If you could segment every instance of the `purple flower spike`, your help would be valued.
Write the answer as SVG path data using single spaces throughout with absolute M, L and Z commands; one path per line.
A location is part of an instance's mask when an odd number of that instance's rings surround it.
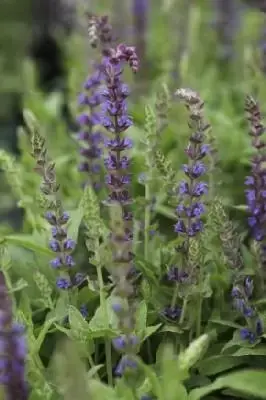
M 122 154 L 122 152 L 131 148 L 133 144 L 132 140 L 122 135 L 132 124 L 132 120 L 127 111 L 127 106 L 126 99 L 129 93 L 127 86 L 122 82 L 123 64 L 128 62 L 134 71 L 138 64 L 137 57 L 133 48 L 123 45 L 119 45 L 116 49 L 111 49 L 103 62 L 102 72 L 104 77 L 105 87 L 102 91 L 102 96 L 103 100 L 102 107 L 102 125 L 114 135 L 110 138 L 105 140 L 105 145 L 109 151 L 109 155 L 105 162 L 105 166 L 109 173 L 105 180 L 110 192 L 106 204 L 111 205 L 117 203 L 121 205 L 123 214 L 127 215 L 127 206 L 131 204 L 132 200 L 129 191 L 127 187 L 131 181 L 128 171 L 129 161 L 128 157 Z M 127 221 L 125 219 L 125 224 L 129 224 L 131 231 L 131 220 Z M 124 259 L 129 257 L 127 256 L 121 258 Z M 114 254 L 119 253 L 114 250 Z
M 94 63 L 92 75 L 87 78 L 83 86 L 84 91 L 78 97 L 78 104 L 82 107 L 86 108 L 86 113 L 82 113 L 78 118 L 78 122 L 81 127 L 81 131 L 77 136 L 78 140 L 86 143 L 80 143 L 81 149 L 80 154 L 84 157 L 84 161 L 79 166 L 79 171 L 87 173 L 88 179 L 83 186 L 90 185 L 97 191 L 101 187 L 99 184 L 99 177 L 94 173 L 98 174 L 101 169 L 101 165 L 99 162 L 102 152 L 101 148 L 103 136 L 101 132 L 98 131 L 98 125 L 102 124 L 102 117 L 98 112 L 98 107 L 103 101 L 103 97 L 100 88 L 104 78 L 102 63 Z M 100 45 L 102 55 L 105 56 L 109 51 L 112 40 L 112 28 L 108 21 L 108 17 L 98 17 L 94 15 L 90 15 L 89 18 L 89 31 L 88 29 L 91 44 L 94 48 Z
M 56 253 L 56 257 L 50 261 L 51 267 L 55 269 L 60 276 L 62 271 L 67 277 L 69 267 L 74 265 L 74 261 L 71 254 L 76 245 L 74 241 L 67 237 L 67 226 L 70 216 L 63 208 L 58 191 L 60 186 L 58 183 L 56 178 L 55 163 L 50 160 L 45 144 L 45 139 L 38 133 L 36 133 L 38 140 L 33 142 L 33 146 L 32 154 L 36 161 L 36 170 L 40 174 L 42 179 L 40 189 L 41 193 L 47 198 L 49 205 L 44 216 L 51 227 L 51 238 L 49 242 L 49 246 L 52 251 Z M 67 278 L 64 277 L 65 281 L 58 277 L 57 286 L 65 289 L 70 287 L 71 285 L 66 282 Z
M 197 236 L 203 229 L 203 222 L 201 218 L 205 211 L 205 206 L 199 199 L 208 192 L 208 187 L 207 183 L 201 181 L 202 177 L 206 174 L 207 168 L 203 160 L 204 158 L 211 150 L 209 145 L 205 143 L 206 137 L 205 131 L 210 127 L 204 120 L 202 110 L 205 103 L 199 98 L 198 94 L 187 89 L 179 89 L 176 93 L 181 99 L 186 101 L 186 105 L 189 110 L 189 126 L 193 131 L 190 136 L 185 152 L 188 158 L 188 163 L 183 165 L 183 170 L 187 178 L 180 182 L 178 190 L 180 201 L 176 209 L 177 221 L 174 227 L 174 231 L 180 236 L 184 238 L 184 245 L 179 248 L 188 251 L 189 238 Z
M 266 144 L 262 137 L 265 131 L 265 127 L 262 123 L 262 119 L 258 103 L 252 98 L 248 96 L 246 102 L 245 109 L 248 115 L 248 119 L 250 126 L 250 135 L 252 139 L 252 145 L 256 152 L 251 161 L 251 170 L 252 174 L 246 178 L 245 183 L 248 188 L 245 192 L 248 209 L 250 215 L 248 219 L 248 222 L 252 236 L 258 242 L 262 242 L 266 239 L 266 226 L 265 222 L 266 212 L 265 205 L 266 183 L 265 156 Z M 266 255 L 264 249 L 263 242 L 260 246 L 262 263 L 266 262 Z
M 53 269 L 67 271 L 69 268 L 74 266 L 75 264 L 74 260 L 71 254 L 74 249 L 75 249 L 76 245 L 75 241 L 67 237 L 66 223 L 69 221 L 69 214 L 63 211 L 58 215 L 53 214 L 51 211 L 46 214 L 46 218 L 52 227 L 52 238 L 49 243 L 49 246 L 51 250 L 57 253 L 57 257 L 51 260 L 50 264 Z M 66 289 L 72 287 L 63 279 L 59 278 L 57 282 L 57 287 L 59 288 Z
M 2 272 L 0 272 L 0 313 L 1 317 L 0 322 L 0 329 L 1 333 L 0 340 L 0 384 L 3 385 L 3 398 L 13 400 L 27 400 L 29 397 L 29 390 L 25 375 L 25 364 L 27 352 L 27 348 L 25 336 L 25 331 L 23 326 L 14 322 L 12 312 L 12 304 L 8 292 L 4 276 Z
M 122 376 L 127 369 L 134 369 L 137 365 L 128 355 L 138 352 L 138 338 L 133 334 L 135 323 L 135 302 L 129 301 L 134 291 L 130 275 L 133 257 L 132 246 L 132 221 L 133 217 L 131 209 L 132 199 L 129 189 L 131 182 L 131 175 L 128 170 L 130 165 L 130 159 L 123 153 L 132 148 L 132 140 L 124 136 L 124 132 L 132 125 L 132 119 L 128 114 L 126 101 L 129 91 L 122 81 L 124 63 L 128 63 L 135 72 L 139 63 L 134 48 L 121 45 L 114 49 L 110 49 L 102 63 L 102 70 L 105 86 L 101 93 L 103 101 L 101 122 L 103 126 L 109 133 L 108 139 L 104 141 L 109 155 L 105 160 L 106 173 L 105 181 L 109 191 L 108 199 L 104 203 L 108 206 L 119 206 L 121 210 L 121 224 L 112 227 L 110 238 L 112 249 L 112 274 L 116 284 L 114 292 L 120 299 L 113 304 L 113 309 L 118 318 L 121 334 L 113 340 L 113 345 L 116 350 L 124 354 L 116 368 L 115 372 L 116 376 Z

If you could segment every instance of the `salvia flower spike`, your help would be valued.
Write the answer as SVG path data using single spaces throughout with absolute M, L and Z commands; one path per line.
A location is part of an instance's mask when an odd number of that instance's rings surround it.
M 24 114 L 27 125 L 32 135 L 32 155 L 36 161 L 36 165 L 35 170 L 42 178 L 40 189 L 41 193 L 45 197 L 46 211 L 44 216 L 51 227 L 51 239 L 49 243 L 50 249 L 55 253 L 56 257 L 50 261 L 51 267 L 57 270 L 58 274 L 56 284 L 59 289 L 69 289 L 72 285 L 69 275 L 69 271 L 75 264 L 74 260 L 71 254 L 75 248 L 76 244 L 70 237 L 68 239 L 66 225 L 69 220 L 69 214 L 63 210 L 62 203 L 58 196 L 59 186 L 56 180 L 55 164 L 49 160 L 45 144 L 45 140 L 39 132 L 39 128 L 32 114 L 26 111 Z
M 10 400 L 27 400 L 29 397 L 29 390 L 25 375 L 26 346 L 26 342 L 24 334 L 24 328 L 20 324 L 14 323 L 12 313 L 12 304 L 7 289 L 4 275 L 0 270 L 0 347 L 1 351 L 0 358 L 1 356 L 0 371 L 0 383 L 4 385 L 5 393 L 5 399 Z
M 252 145 L 255 151 L 251 161 L 251 175 L 246 178 L 245 183 L 247 187 L 245 192 L 249 215 L 248 220 L 249 227 L 254 240 L 260 243 L 261 259 L 263 265 L 266 261 L 265 246 L 264 242 L 266 237 L 266 213 L 265 209 L 266 189 L 266 170 L 265 166 L 266 154 L 266 143 L 262 136 L 265 132 L 265 127 L 263 124 L 260 109 L 258 103 L 251 97 L 247 95 L 245 109 L 248 115 L 248 119 L 250 127 L 250 131 L 249 133 L 252 139 Z
M 254 288 L 254 284 L 253 280 L 250 276 L 246 276 L 246 277 L 237 283 L 233 286 L 231 294 L 233 299 L 233 303 L 235 308 L 244 318 L 247 324 L 247 327 L 241 328 L 240 331 L 240 337 L 244 340 L 248 340 L 252 345 L 263 333 L 264 328 L 262 321 L 259 316 L 255 307 L 251 304 Z
M 138 68 L 138 59 L 134 48 L 124 45 L 120 45 L 116 48 L 110 50 L 102 64 L 102 71 L 104 76 L 105 84 L 102 94 L 103 98 L 102 111 L 102 123 L 111 136 L 104 142 L 108 152 L 108 156 L 105 160 L 105 165 L 108 172 L 106 183 L 109 189 L 109 197 L 104 203 L 111 207 L 111 212 L 118 209 L 120 224 L 113 224 L 111 231 L 111 242 L 113 254 L 113 262 L 112 275 L 116 284 L 115 293 L 118 299 L 118 304 L 114 304 L 114 310 L 118 316 L 121 335 L 113 340 L 113 345 L 115 349 L 123 354 L 115 372 L 119 377 L 127 369 L 134 369 L 136 363 L 130 358 L 130 354 L 135 353 L 138 346 L 138 339 L 134 333 L 135 320 L 134 316 L 135 312 L 133 298 L 134 291 L 129 276 L 132 266 L 132 214 L 130 207 L 132 200 L 128 187 L 131 181 L 131 177 L 129 173 L 130 159 L 123 153 L 132 147 L 132 142 L 130 138 L 124 136 L 124 132 L 132 125 L 132 119 L 128 116 L 126 99 L 129 94 L 128 87 L 122 82 L 123 66 L 127 62 L 135 73 Z
M 93 73 L 89 76 L 87 78 L 83 86 L 83 91 L 78 98 L 78 104 L 83 110 L 81 114 L 76 118 L 81 131 L 76 135 L 80 143 L 80 153 L 84 160 L 79 164 L 79 171 L 88 173 L 88 180 L 87 184 L 91 184 L 96 191 L 101 188 L 99 177 L 101 170 L 101 161 L 102 149 L 103 133 L 99 128 L 100 120 L 100 116 L 97 110 L 101 102 L 101 98 L 99 90 L 103 77 L 100 66 L 100 63 L 94 63 L 93 68 Z M 108 17 L 98 17 L 94 15 L 88 15 L 88 31 L 89 41 L 92 47 L 101 47 L 101 52 L 104 53 L 110 47 L 112 39 L 112 31 L 111 26 L 108 21 Z
M 175 232 L 184 237 L 184 242 L 182 246 L 183 251 L 188 254 L 189 239 L 195 236 L 203 230 L 203 222 L 201 217 L 205 210 L 205 206 L 201 199 L 203 195 L 207 193 L 208 189 L 208 184 L 201 178 L 206 174 L 207 170 L 206 164 L 202 161 L 209 152 L 209 146 L 205 143 L 206 137 L 205 133 L 209 126 L 205 121 L 203 115 L 203 109 L 204 103 L 196 92 L 189 89 L 180 89 L 174 94 L 179 98 L 185 102 L 190 114 L 189 121 L 189 127 L 194 130 L 189 139 L 189 143 L 185 150 L 189 162 L 182 167 L 187 179 L 180 182 L 178 191 L 181 200 L 176 209 L 176 213 L 178 217 L 177 223 L 175 225 Z

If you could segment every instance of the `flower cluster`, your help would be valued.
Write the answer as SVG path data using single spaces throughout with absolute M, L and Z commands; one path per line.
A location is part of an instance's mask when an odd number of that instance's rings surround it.
M 177 96 L 186 101 L 190 114 L 189 127 L 195 130 L 190 137 L 188 146 L 185 150 L 189 160 L 188 164 L 183 165 L 183 170 L 187 178 L 187 179 L 180 182 L 179 189 L 179 194 L 181 197 L 181 201 L 175 210 L 178 217 L 177 223 L 175 225 L 175 232 L 187 238 L 188 239 L 197 235 L 203 228 L 203 223 L 201 217 L 205 210 L 204 204 L 200 200 L 203 195 L 207 193 L 208 187 L 207 183 L 201 181 L 201 177 L 206 173 L 207 169 L 202 160 L 209 152 L 209 146 L 204 143 L 205 137 L 205 132 L 210 126 L 204 122 L 202 114 L 204 103 L 195 92 L 191 93 L 185 89 L 181 89 L 176 92 Z
M 252 138 L 252 145 L 256 152 L 252 159 L 251 176 L 247 176 L 245 183 L 249 189 L 245 190 L 249 214 L 248 223 L 253 237 L 256 241 L 261 242 L 266 238 L 266 209 L 265 205 L 266 193 L 266 169 L 264 165 L 266 158 L 266 152 L 265 154 L 266 144 L 262 137 L 266 129 L 262 123 L 262 119 L 258 103 L 252 98 L 249 95 L 246 99 L 245 109 L 248 114 L 248 118 L 250 125 L 250 135 Z
M 193 130 L 190 136 L 185 152 L 188 158 L 188 163 L 183 165 L 183 170 L 186 176 L 186 180 L 182 180 L 177 187 L 177 191 L 179 195 L 179 203 L 176 208 L 177 221 L 174 227 L 174 231 L 182 238 L 181 243 L 175 249 L 181 252 L 183 258 L 182 267 L 178 269 L 173 265 L 167 273 L 166 281 L 175 283 L 175 288 L 171 304 L 163 308 L 161 315 L 172 321 L 178 320 L 182 313 L 182 309 L 176 303 L 179 282 L 185 285 L 194 282 L 195 269 L 191 257 L 194 252 L 194 244 L 198 253 L 198 247 L 193 239 L 203 230 L 203 226 L 202 215 L 205 211 L 205 207 L 200 198 L 207 193 L 208 187 L 206 182 L 201 181 L 202 176 L 207 172 L 207 168 L 203 160 L 210 150 L 210 146 L 205 143 L 206 135 L 205 133 L 209 126 L 204 120 L 202 111 L 204 103 L 200 98 L 198 94 L 188 89 L 178 89 L 175 94 L 178 98 L 184 101 L 189 111 L 189 128 Z
M 174 265 L 172 265 L 164 275 L 162 280 L 165 284 L 177 287 L 178 284 L 182 284 L 186 283 L 189 277 L 188 273 L 180 268 L 178 268 Z M 179 305 L 175 304 L 169 304 L 164 307 L 160 313 L 161 316 L 172 322 L 179 320 L 182 310 L 182 309 Z
M 32 154 L 36 161 L 35 171 L 42 177 L 42 182 L 40 188 L 41 192 L 44 196 L 44 200 L 46 211 L 45 218 L 52 227 L 51 231 L 52 237 L 49 244 L 50 249 L 57 254 L 57 257 L 51 261 L 51 266 L 59 271 L 59 275 L 56 282 L 58 288 L 63 289 L 69 289 L 72 285 L 69 277 L 68 270 L 75 265 L 74 261 L 71 254 L 77 244 L 71 239 L 67 237 L 67 232 L 65 226 L 69 219 L 69 214 L 63 211 L 61 202 L 58 196 L 59 186 L 56 181 L 55 164 L 48 159 L 47 152 L 45 145 L 45 140 L 40 134 L 35 121 L 32 116 L 28 115 L 26 121 L 33 135 L 32 138 Z
M 100 116 L 96 109 L 101 103 L 101 97 L 99 90 L 103 77 L 101 70 L 101 64 L 94 63 L 94 73 L 86 79 L 83 87 L 84 91 L 79 95 L 78 100 L 79 106 L 86 109 L 78 116 L 77 121 L 80 127 L 80 131 L 77 135 L 77 138 L 81 144 L 80 153 L 84 160 L 79 166 L 79 170 L 82 172 L 87 172 L 89 175 L 89 182 L 94 188 L 96 190 L 100 188 L 100 183 L 98 177 L 101 170 L 101 165 L 100 160 L 102 153 L 101 144 L 103 140 L 103 135 L 99 128 L 100 120 Z M 103 55 L 110 46 L 112 38 L 111 27 L 108 22 L 108 17 L 97 17 L 93 15 L 89 15 L 89 28 L 88 26 L 89 39 L 92 47 L 97 47 L 99 42 L 101 46 Z
M 242 328 L 240 331 L 240 335 L 243 340 L 247 340 L 251 343 L 254 343 L 258 337 L 260 337 L 263 333 L 263 327 L 261 319 L 258 316 L 255 308 L 249 304 L 253 294 L 254 285 L 253 280 L 248 275 L 244 280 L 243 285 L 235 285 L 232 290 L 232 295 L 234 303 L 235 308 L 245 319 L 247 323 L 248 327 Z
M 8 400 L 27 400 L 29 395 L 28 385 L 25 379 L 25 369 L 26 347 L 26 343 L 24 335 L 24 328 L 20 325 L 13 322 L 12 313 L 12 306 L 9 298 L 3 273 L 0 271 L 0 354 L 1 359 L 0 368 L 0 384 L 4 385 L 5 389 L 5 398 Z
M 100 159 L 102 152 L 100 145 L 102 141 L 102 132 L 98 129 L 100 121 L 100 116 L 95 110 L 101 102 L 101 97 L 97 91 L 101 82 L 101 74 L 96 65 L 94 74 L 85 81 L 84 88 L 87 93 L 81 93 L 78 99 L 79 105 L 87 107 L 89 111 L 84 112 L 78 116 L 77 121 L 80 127 L 80 131 L 77 136 L 77 137 L 81 144 L 80 153 L 84 158 L 84 161 L 80 163 L 79 168 L 80 171 L 89 173 L 90 181 L 89 183 L 97 190 L 99 186 L 99 182 L 95 179 L 100 172 L 101 168 Z
M 170 282 L 173 282 L 182 283 L 186 281 L 188 277 L 188 275 L 186 272 L 179 269 L 175 266 L 171 266 L 168 271 L 166 275 L 166 280 Z
M 138 60 L 134 48 L 123 45 L 119 45 L 116 49 L 111 49 L 103 65 L 103 73 L 105 78 L 106 86 L 102 93 L 103 99 L 102 109 L 103 113 L 102 124 L 113 136 L 106 139 L 105 145 L 108 151 L 108 156 L 105 160 L 105 166 L 109 173 L 106 177 L 106 183 L 109 189 L 109 195 L 106 204 L 110 206 L 117 205 L 121 207 L 124 224 L 124 231 L 117 236 L 114 231 L 112 235 L 112 241 L 114 245 L 114 262 L 129 263 L 131 260 L 130 247 L 132 240 L 132 233 L 131 228 L 132 218 L 132 214 L 128 207 L 133 202 L 128 189 L 128 186 L 132 180 L 128 171 L 130 164 L 130 160 L 127 155 L 123 155 L 124 150 L 129 150 L 132 146 L 132 140 L 122 135 L 132 124 L 132 119 L 128 116 L 126 100 L 129 94 L 128 87 L 122 82 L 121 77 L 123 70 L 123 63 L 127 61 L 135 72 L 138 67 Z
M 123 155 L 124 151 L 132 148 L 132 141 L 122 134 L 132 125 L 132 119 L 128 116 L 126 100 L 129 94 L 128 87 L 122 82 L 123 64 L 128 62 L 134 72 L 138 69 L 138 60 L 134 48 L 123 45 L 119 45 L 116 49 L 110 49 L 108 55 L 103 62 L 102 69 L 106 86 L 102 93 L 103 99 L 102 109 L 103 115 L 102 120 L 102 124 L 111 135 L 106 139 L 105 144 L 108 151 L 108 156 L 105 160 L 105 166 L 109 173 L 106 177 L 106 183 L 109 189 L 109 196 L 105 203 L 108 207 L 117 206 L 121 209 L 121 224 L 112 227 L 111 232 L 111 243 L 113 254 L 113 262 L 112 275 L 116 285 L 115 290 L 115 294 L 120 299 L 118 303 L 114 304 L 113 308 L 119 319 L 119 327 L 122 334 L 113 340 L 113 346 L 123 354 L 123 355 L 115 371 L 116 375 L 121 376 L 127 367 L 132 368 L 135 366 L 135 362 L 129 355 L 136 353 L 138 345 L 138 338 L 132 333 L 134 330 L 135 320 L 134 316 L 135 312 L 134 305 L 132 299 L 134 290 L 129 279 L 129 275 L 132 268 L 132 213 L 129 208 L 132 202 L 132 199 L 128 189 L 131 179 L 128 169 L 130 165 L 130 161 L 127 155 Z
M 121 377 L 125 371 L 135 369 L 137 368 L 137 362 L 131 357 L 138 352 L 139 346 L 139 341 L 138 337 L 134 334 L 135 316 L 135 309 L 134 304 L 130 301 L 133 293 L 131 284 L 127 280 L 127 276 L 124 276 L 124 289 L 123 289 L 121 280 L 117 282 L 116 291 L 116 295 L 119 295 L 120 299 L 113 303 L 113 309 L 118 317 L 119 324 L 119 328 L 122 334 L 112 340 L 113 346 L 122 356 L 115 369 L 114 372 L 117 377 Z
M 68 289 L 72 286 L 71 281 L 68 274 L 64 273 L 76 264 L 75 263 L 71 254 L 74 249 L 76 245 L 75 241 L 67 237 L 67 231 L 64 225 L 68 222 L 69 218 L 68 213 L 64 212 L 58 212 L 48 211 L 45 215 L 46 219 L 51 226 L 52 239 L 50 240 L 49 245 L 50 249 L 57 254 L 56 258 L 52 259 L 50 265 L 51 263 L 52 268 L 56 269 L 62 272 L 57 279 L 56 283 L 58 288 L 63 289 Z
M 161 313 L 162 316 L 170 320 L 171 321 L 177 321 L 179 318 L 181 314 L 182 310 L 179 306 L 175 305 L 169 305 L 165 306 Z

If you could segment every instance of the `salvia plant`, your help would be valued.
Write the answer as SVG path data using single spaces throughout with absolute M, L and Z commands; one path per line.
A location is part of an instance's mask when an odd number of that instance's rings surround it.
M 90 65 L 78 101 L 77 120 L 80 130 L 69 136 L 49 110 L 27 96 L 22 127 L 17 136 L 21 155 L 16 159 L 3 149 L 0 153 L 0 164 L 17 206 L 23 214 L 20 232 L 4 224 L 0 224 L 0 398 L 11 400 L 55 400 L 60 399 L 129 400 L 266 399 L 265 295 L 266 275 L 266 146 L 262 102 L 249 94 L 250 86 L 244 82 L 239 91 L 242 110 L 238 119 L 228 108 L 223 90 L 208 71 L 211 90 L 205 90 L 206 72 L 195 88 L 180 87 L 173 90 L 166 85 L 169 68 L 165 68 L 161 77 L 143 97 L 131 96 L 139 77 L 146 55 L 149 50 L 147 16 L 152 21 L 151 2 L 133 1 L 131 5 L 139 29 L 136 48 L 129 43 L 119 43 L 107 16 L 87 13 L 87 37 L 94 60 Z M 199 18 L 201 9 L 195 3 L 188 11 L 188 20 Z M 227 20 L 225 43 L 232 45 L 233 37 Z M 163 12 L 173 12 L 175 2 L 164 2 Z M 215 96 L 226 109 L 223 113 L 211 99 Z M 189 66 L 182 76 L 193 82 Z M 178 45 L 174 39 L 174 47 L 169 46 L 171 57 Z M 192 26 L 184 35 L 196 35 Z M 76 86 L 72 93 L 80 92 Z

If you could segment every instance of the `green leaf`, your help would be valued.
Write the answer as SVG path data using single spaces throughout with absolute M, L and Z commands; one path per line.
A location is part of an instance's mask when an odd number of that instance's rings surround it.
M 68 313 L 69 301 L 68 296 L 64 295 L 67 293 L 62 293 L 60 297 L 58 299 L 56 303 L 55 309 L 48 314 L 48 318 L 52 318 L 55 317 L 57 322 L 60 321 L 61 321 L 66 317 Z
M 58 330 L 66 334 L 70 339 L 74 340 L 76 344 L 78 349 L 85 355 L 92 354 L 94 351 L 94 344 L 92 340 L 92 336 L 90 331 L 88 322 L 84 318 L 81 314 L 79 310 L 73 306 L 69 306 L 68 310 L 68 314 L 70 329 L 66 329 L 65 327 L 57 325 L 56 326 Z
M 235 357 L 250 356 L 266 356 L 266 346 L 264 345 L 259 345 L 253 348 L 243 347 L 238 350 L 234 353 L 231 355 Z
M 170 346 L 166 346 L 161 362 L 161 366 L 162 372 L 161 382 L 163 394 L 163 400 L 174 400 L 178 399 L 182 400 L 186 400 L 188 396 L 186 389 L 182 382 L 186 377 L 187 374 L 180 370 L 178 364 L 177 359 Z
M 189 395 L 188 400 L 198 400 L 202 398 L 215 391 L 220 390 L 226 388 L 230 389 L 238 393 L 262 399 L 266 399 L 266 372 L 264 371 L 244 370 L 246 371 L 235 372 L 218 378 L 210 385 L 192 390 Z
M 88 384 L 90 396 L 93 400 L 119 400 L 119 398 L 117 394 L 113 388 L 102 383 L 97 380 L 90 380 Z
M 28 328 L 29 326 L 33 329 L 32 316 L 32 312 L 29 298 L 25 292 L 22 292 L 20 295 L 19 308 L 20 312 L 22 313 L 27 323 Z
M 13 244 L 26 248 L 27 250 L 31 250 L 37 253 L 38 255 L 38 253 L 50 256 L 54 255 L 53 254 L 53 252 L 46 245 L 42 243 L 37 243 L 39 242 L 35 240 L 37 239 L 32 235 L 20 234 L 22 235 L 8 235 L 4 237 L 4 240 L 8 243 Z
M 213 356 L 205 359 L 200 362 L 196 366 L 199 371 L 201 375 L 208 376 L 210 376 L 215 375 L 235 367 L 244 363 L 242 359 L 231 356 L 221 355 L 216 355 L 218 356 Z
M 244 342 L 240 336 L 240 335 L 239 331 L 235 331 L 233 336 L 232 340 L 228 341 L 224 346 L 221 351 L 221 353 L 223 353 L 227 350 L 233 347 L 237 347 L 252 348 L 256 346 L 256 342 L 253 344 L 248 343 L 250 342 L 245 341 Z
M 137 362 L 141 370 L 143 371 L 149 382 L 153 392 L 154 392 L 154 394 L 158 399 L 159 400 L 164 400 L 164 396 L 162 388 L 158 377 L 154 370 L 151 367 L 151 366 L 146 365 L 140 358 L 136 358 Z
M 107 313 L 109 321 L 105 319 L 105 311 L 102 306 L 99 306 L 95 312 L 94 316 L 92 318 L 89 323 L 90 338 L 107 337 L 112 338 L 118 334 L 117 325 L 118 327 L 118 322 L 117 317 L 114 312 L 111 306 L 111 300 L 109 297 L 106 301 L 107 305 Z
M 134 392 L 131 387 L 127 384 L 125 380 L 120 379 L 116 382 L 115 389 L 116 393 L 119 399 L 120 397 L 126 400 L 136 400 L 135 390 Z
M 66 340 L 59 343 L 52 361 L 52 378 L 54 379 L 56 386 L 60 388 L 60 393 L 63 399 L 66 400 L 74 399 L 83 400 L 90 398 L 88 391 L 86 366 L 80 356 L 78 347 L 72 340 Z
M 150 380 L 146 377 L 142 383 L 137 389 L 138 398 L 140 398 L 144 395 L 145 395 L 150 392 L 152 388 L 151 385 Z
M 87 287 L 89 286 L 83 288 L 78 292 L 78 296 L 79 304 L 87 303 L 99 297 L 99 292 L 96 290 L 92 288 L 92 284 L 91 287 Z
M 135 327 L 137 336 L 143 337 L 145 334 L 146 325 L 147 321 L 147 306 L 145 302 L 146 301 L 141 301 L 139 305 L 138 306 L 135 317 L 136 319 L 136 323 Z
M 70 212 L 69 211 L 70 217 L 70 218 L 69 222 L 67 226 L 68 236 L 76 242 L 77 242 L 79 230 L 82 221 L 83 215 L 83 209 L 80 205 L 77 209 Z
M 178 380 L 176 376 L 169 377 L 169 372 L 165 380 L 165 384 L 163 387 L 164 396 L 163 399 L 166 400 L 177 400 L 175 399 L 182 400 L 187 400 L 188 396 L 187 391 L 184 385 L 180 382 Z
M 242 326 L 238 324 L 231 321 L 223 320 L 210 319 L 209 322 L 216 324 L 225 326 L 234 328 L 239 329 L 243 328 L 242 327 Z
M 85 336 L 87 336 L 89 329 L 89 325 L 87 321 L 83 317 L 78 309 L 72 306 L 69 306 L 68 314 L 69 318 L 69 322 L 71 330 L 74 334 L 74 336 L 78 335 L 77 336 L 85 334 Z
M 249 250 L 246 246 L 242 245 L 241 248 L 241 253 L 243 257 L 245 268 L 246 269 L 242 272 L 245 274 L 250 274 L 250 275 L 254 274 L 254 264 L 255 258 L 254 256 Z
M 20 291 L 25 288 L 28 287 L 28 283 L 23 279 L 22 278 L 18 280 L 15 284 L 10 291 L 11 293 L 14 292 Z
M 34 355 L 38 354 L 45 338 L 49 330 L 56 320 L 56 318 L 52 318 L 52 319 L 46 321 L 39 334 L 33 346 L 32 347 L 32 354 Z
M 97 365 L 90 368 L 90 370 L 89 370 L 87 375 L 88 379 L 94 378 L 92 377 L 97 374 L 99 370 L 103 368 L 104 366 L 104 364 L 99 364 L 101 365 Z
M 164 325 L 160 331 L 160 332 L 164 333 L 162 332 L 167 332 L 181 334 L 183 333 L 183 330 L 177 326 L 171 325 Z
M 247 205 L 235 205 L 230 207 L 232 207 L 232 208 L 242 211 L 247 212 L 248 208 Z
M 55 322 L 55 326 L 57 330 L 65 334 L 68 338 L 72 339 L 73 337 L 73 335 L 71 335 L 71 330 L 60 325 L 56 323 Z
M 172 220 L 176 220 L 176 216 L 174 212 L 171 208 L 164 205 L 157 205 L 156 208 L 156 212 L 159 214 L 163 215 L 163 216 L 168 218 Z
M 156 325 L 146 327 L 144 330 L 144 336 L 142 340 L 144 341 L 154 333 L 160 328 L 162 324 L 161 323 Z
M 203 334 L 198 338 L 191 342 L 187 349 L 180 353 L 178 357 L 178 364 L 180 369 L 186 371 L 187 371 L 196 364 L 206 351 L 209 345 L 210 341 L 210 336 L 207 334 Z
M 143 274 L 147 279 L 147 280 L 151 282 L 156 289 L 158 286 L 158 279 L 154 271 L 156 271 L 156 266 L 151 263 L 148 262 L 137 255 L 135 259 L 138 267 Z

